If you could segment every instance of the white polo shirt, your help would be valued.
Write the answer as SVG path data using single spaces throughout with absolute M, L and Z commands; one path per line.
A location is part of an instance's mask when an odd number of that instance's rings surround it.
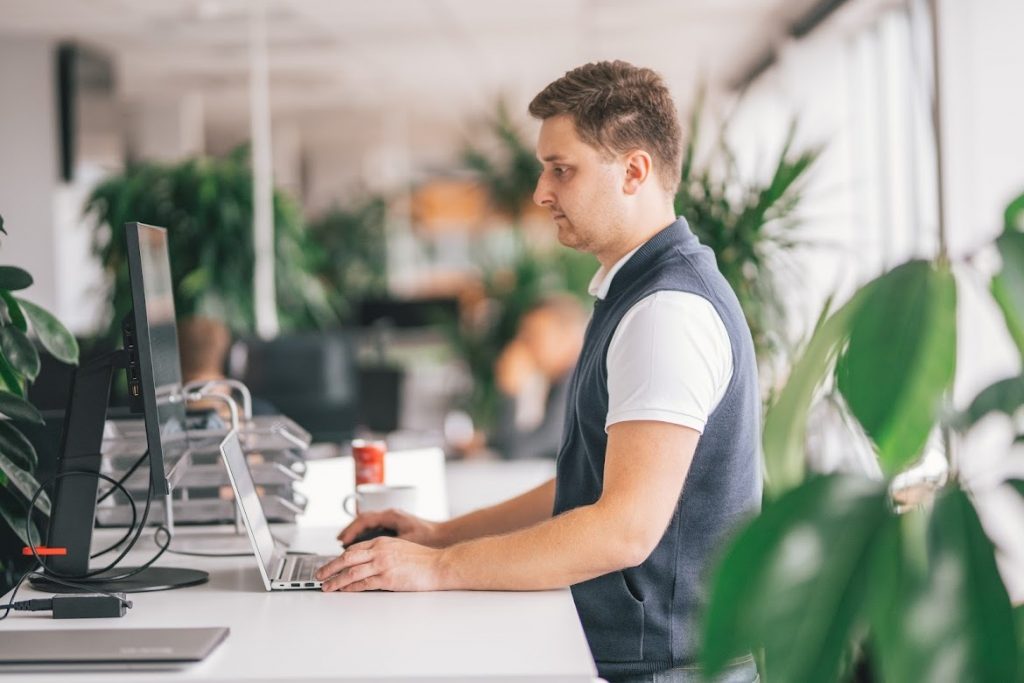
M 720 401 L 731 379 L 733 371 L 731 344 L 724 323 L 709 301 L 696 294 L 678 291 L 658 291 L 640 300 L 629 309 L 620 322 L 610 343 L 607 358 L 609 405 L 605 428 L 622 421 L 653 420 L 682 425 L 702 433 L 708 417 Z M 605 299 L 616 274 L 635 252 L 635 248 L 607 270 L 602 266 L 591 280 L 588 292 L 599 299 Z

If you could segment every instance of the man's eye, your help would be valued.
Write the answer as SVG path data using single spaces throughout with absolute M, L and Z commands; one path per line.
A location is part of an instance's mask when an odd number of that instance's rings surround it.
M 553 167 L 553 173 L 557 176 L 555 177 L 560 177 L 564 175 L 567 171 L 567 169 L 563 167 Z

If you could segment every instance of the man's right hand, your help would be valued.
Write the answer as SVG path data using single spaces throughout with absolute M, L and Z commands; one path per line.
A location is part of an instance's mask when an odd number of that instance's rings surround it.
M 393 529 L 399 538 L 430 547 L 440 548 L 446 544 L 442 536 L 442 524 L 422 519 L 400 510 L 390 509 L 384 511 L 374 512 L 369 512 L 358 515 L 351 523 L 340 532 L 337 538 L 347 547 L 360 533 L 368 529 L 379 527 Z

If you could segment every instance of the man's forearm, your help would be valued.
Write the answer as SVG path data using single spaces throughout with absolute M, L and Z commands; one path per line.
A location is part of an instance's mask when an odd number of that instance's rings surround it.
M 485 508 L 460 516 L 442 524 L 442 544 L 446 546 L 459 542 L 491 535 L 507 533 L 528 527 L 551 517 L 554 502 L 555 480 L 551 480 L 521 495 L 493 506 Z
M 618 528 L 614 521 L 616 513 L 598 503 L 572 510 L 525 529 L 498 536 L 489 536 L 457 544 L 443 550 L 442 585 L 449 590 L 544 590 L 569 586 L 614 571 L 641 563 L 649 550 L 636 543 Z

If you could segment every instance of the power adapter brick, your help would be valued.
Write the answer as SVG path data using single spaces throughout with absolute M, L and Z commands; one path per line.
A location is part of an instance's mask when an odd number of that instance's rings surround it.
M 52 610 L 52 617 L 56 619 L 121 617 L 125 615 L 127 610 L 132 607 L 132 602 L 126 599 L 126 594 L 122 592 L 109 594 L 63 594 L 44 599 L 33 599 L 14 603 L 11 608 L 17 611 L 37 611 Z

